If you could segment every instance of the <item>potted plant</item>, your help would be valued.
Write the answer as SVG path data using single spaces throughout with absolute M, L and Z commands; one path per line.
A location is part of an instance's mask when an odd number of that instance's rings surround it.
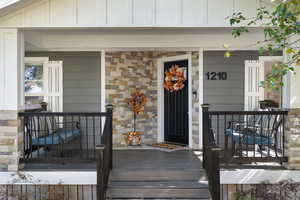
M 136 91 L 132 92 L 131 97 L 128 101 L 127 99 L 127 103 L 133 112 L 133 131 L 124 134 L 126 142 L 129 145 L 140 145 L 141 143 L 141 135 L 142 133 L 136 131 L 136 122 L 137 116 L 143 114 L 145 105 L 147 103 L 147 99 L 144 93 L 143 93 L 138 90 L 134 90 Z

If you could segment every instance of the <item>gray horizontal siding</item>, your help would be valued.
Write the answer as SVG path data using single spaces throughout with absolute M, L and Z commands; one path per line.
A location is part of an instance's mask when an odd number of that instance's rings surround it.
M 27 52 L 25 56 L 32 57 L 49 57 L 50 60 L 59 60 L 63 61 L 63 106 L 64 112 L 95 112 L 100 111 L 101 107 L 100 103 L 101 101 L 100 97 L 101 93 L 100 88 L 101 80 L 101 56 L 100 52 Z M 101 123 L 96 118 L 95 127 L 93 129 L 93 120 L 90 118 L 82 118 L 74 121 L 80 121 L 82 133 L 79 144 L 75 143 L 71 147 L 79 148 L 80 144 L 85 149 L 94 149 L 96 145 L 100 143 L 100 130 Z M 88 125 L 86 122 L 87 119 Z
M 204 86 L 204 103 L 210 104 L 211 110 L 244 110 L 244 68 L 244 64 L 245 60 L 257 60 L 259 54 L 255 51 L 233 51 L 231 58 L 224 58 L 224 51 L 205 51 L 204 54 Z M 207 80 L 206 72 L 227 72 L 228 76 L 227 80 Z
M 38 57 L 49 57 L 50 60 L 63 60 L 63 84 L 64 112 L 85 112 L 100 111 L 100 104 L 101 100 L 100 97 L 101 93 L 100 88 L 101 68 L 100 70 L 101 61 L 100 52 L 27 52 L 25 56 Z

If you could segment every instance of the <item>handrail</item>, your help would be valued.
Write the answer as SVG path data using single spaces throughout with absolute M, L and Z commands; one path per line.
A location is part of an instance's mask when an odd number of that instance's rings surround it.
M 109 115 L 108 113 L 104 112 L 20 112 L 17 114 L 21 117 L 28 116 L 45 116 L 43 115 L 52 116 L 67 116 L 71 115 L 76 116 L 102 116 L 104 117 Z
M 210 113 L 208 114 L 215 115 L 222 115 L 226 114 L 231 115 L 244 115 L 242 114 L 249 115 L 262 115 L 271 114 L 269 115 L 278 114 L 286 114 L 289 112 L 286 110 L 279 110 L 277 111 L 205 111 Z
M 107 105 L 109 106 L 106 106 L 107 112 L 107 116 L 105 122 L 102 138 L 101 136 L 101 145 L 100 145 L 96 147 L 97 155 L 97 200 L 105 200 L 106 198 L 106 192 L 109 180 L 110 172 L 112 170 L 113 166 L 113 159 L 112 142 L 113 116 L 113 108 L 111 105 Z
M 203 168 L 206 170 L 208 179 L 209 187 L 210 192 L 212 197 L 212 200 L 220 200 L 220 163 L 219 152 L 222 150 L 216 144 L 216 143 L 213 132 L 211 128 L 211 122 L 209 118 L 208 109 L 208 105 L 204 105 L 202 106 L 203 112 Z

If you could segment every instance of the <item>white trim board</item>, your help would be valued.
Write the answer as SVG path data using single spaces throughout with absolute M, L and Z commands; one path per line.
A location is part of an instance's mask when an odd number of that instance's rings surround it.
M 280 92 L 281 94 L 280 106 L 284 108 L 286 108 L 286 102 L 290 101 L 289 100 L 289 95 L 288 97 L 287 92 L 288 88 L 286 88 L 287 86 L 287 81 L 288 76 L 283 76 L 283 80 L 284 84 L 282 87 Z M 259 56 L 259 61 L 261 62 L 264 69 L 265 71 L 265 62 L 283 62 L 284 60 L 283 56 Z M 264 97 L 264 94 L 263 95 Z
M 164 140 L 164 90 L 163 86 L 164 76 L 164 69 L 163 65 L 165 62 L 181 60 L 188 60 L 188 86 L 189 84 L 188 93 L 188 100 L 189 104 L 188 108 L 189 118 L 188 116 L 189 122 L 188 121 L 189 130 L 188 132 L 189 136 L 189 146 L 191 149 L 193 144 L 192 139 L 192 87 L 192 58 L 191 54 L 188 54 L 184 55 L 168 57 L 164 57 L 160 59 L 158 59 L 157 72 L 157 79 L 158 79 L 157 83 L 158 83 L 157 87 L 158 105 L 157 103 L 158 115 L 157 121 L 158 127 L 158 142 L 163 142 Z
M 49 61 L 49 57 L 25 57 L 24 60 L 24 64 L 37 65 L 42 65 L 47 62 Z
M 199 83 L 198 94 L 199 112 L 199 149 L 202 149 L 203 145 L 203 140 L 202 142 L 203 136 L 203 119 L 202 104 L 204 104 L 204 51 L 203 49 L 199 49 L 198 51 L 199 57 L 198 63 L 199 63 L 198 67 L 199 73 Z

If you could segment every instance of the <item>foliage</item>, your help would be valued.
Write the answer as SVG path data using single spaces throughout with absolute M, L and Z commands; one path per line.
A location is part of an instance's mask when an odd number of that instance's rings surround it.
M 259 185 L 251 185 L 250 189 L 241 192 L 237 192 L 235 198 L 236 196 L 236 200 L 288 200 L 299 200 L 300 198 L 300 184 L 289 180 L 285 180 L 287 181 L 282 181 L 276 184 L 264 183 L 263 183 Z
M 296 66 L 300 66 L 300 0 L 282 0 L 277 2 L 275 9 L 273 11 L 269 11 L 266 7 L 261 7 L 257 9 L 257 16 L 250 18 L 246 18 L 242 12 L 237 12 L 230 16 L 229 19 L 231 26 L 235 26 L 232 31 L 233 37 L 237 38 L 250 31 L 249 27 L 254 26 L 263 26 L 264 40 L 257 42 L 261 54 L 273 55 L 279 52 L 285 52 L 289 57 L 288 61 L 283 61 L 285 62 L 273 66 L 272 73 L 266 77 L 266 80 L 262 82 L 262 86 L 273 89 L 279 89 L 283 84 L 282 77 L 291 71 L 294 72 Z M 224 44 L 224 47 L 227 51 L 224 56 L 226 57 L 230 57 L 230 51 L 228 46 Z

